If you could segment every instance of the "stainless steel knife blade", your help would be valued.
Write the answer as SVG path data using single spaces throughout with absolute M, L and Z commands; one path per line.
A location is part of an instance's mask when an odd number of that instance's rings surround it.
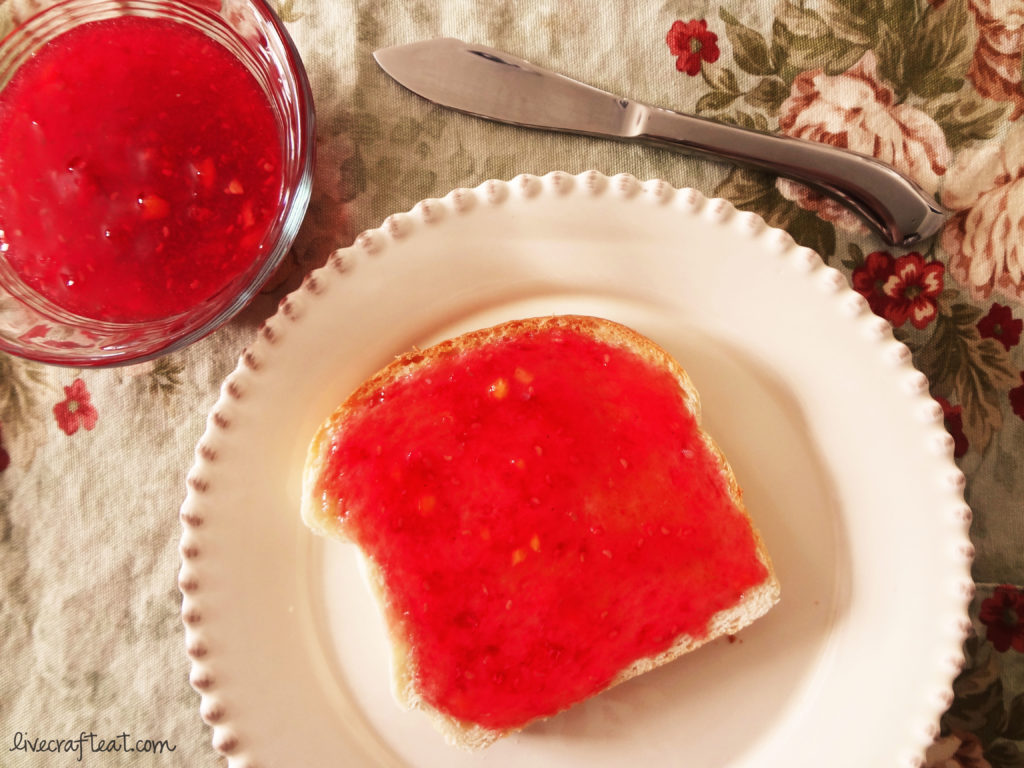
M 475 116 L 526 127 L 635 141 L 706 155 L 771 172 L 807 184 L 851 207 L 891 245 L 910 246 L 939 232 L 948 214 L 935 200 L 910 179 L 875 158 L 820 143 L 754 131 L 638 102 L 595 88 L 496 49 L 451 38 L 440 38 L 377 50 L 373 55 L 383 70 L 400 84 L 431 102 Z

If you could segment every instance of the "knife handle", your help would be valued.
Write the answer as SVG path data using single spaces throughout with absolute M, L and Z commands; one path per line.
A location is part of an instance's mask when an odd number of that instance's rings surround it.
M 653 144 L 716 156 L 798 181 L 824 193 L 856 211 L 893 246 L 910 246 L 937 233 L 949 214 L 915 183 L 892 168 L 868 156 L 821 143 L 750 130 L 648 105 L 645 110 L 638 110 L 634 138 Z

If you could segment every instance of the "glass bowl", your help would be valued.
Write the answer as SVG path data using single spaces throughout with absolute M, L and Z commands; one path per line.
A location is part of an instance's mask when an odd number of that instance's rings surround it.
M 38 235 L 28 244 L 15 236 L 31 228 L 9 223 L 32 212 L 31 204 L 19 199 L 5 208 L 0 200 L 0 350 L 37 361 L 79 367 L 117 365 L 144 361 L 180 348 L 207 335 L 241 310 L 273 273 L 294 241 L 310 199 L 315 138 L 313 101 L 305 71 L 293 42 L 272 9 L 262 0 L 64 0 L 34 15 L 0 41 L 0 103 L 20 69 L 45 47 L 70 31 L 97 22 L 85 32 L 93 35 L 101 23 L 131 16 L 178 23 L 213 40 L 244 66 L 268 102 L 280 143 L 279 163 L 264 163 L 264 169 L 274 168 L 275 182 L 264 181 L 263 215 L 244 239 L 246 255 L 220 282 L 210 283 L 194 300 L 177 295 L 180 305 L 162 314 L 132 316 L 108 311 L 97 297 L 72 307 L 27 275 L 34 270 L 50 269 L 63 252 L 88 261 L 93 253 L 78 239 L 70 247 L 60 228 L 70 217 L 91 215 L 80 210 L 45 210 L 50 219 L 31 223 Z M 176 261 L 161 263 L 168 272 L 166 295 L 173 294 L 172 282 L 209 257 L 210 248 L 203 238 L 226 237 L 225 230 L 206 233 L 193 205 L 172 224 L 185 247 L 174 248 Z M 124 237 L 139 252 L 131 256 L 133 266 L 115 272 L 94 272 L 97 286 L 107 281 L 106 295 L 116 295 L 118 278 L 144 259 L 164 259 L 127 228 Z M 217 192 L 245 194 L 238 182 L 219 179 L 197 160 L 191 160 L 191 183 L 216 178 Z M 81 88 L 82 73 L 77 67 L 56 73 L 71 88 Z M 143 216 L 153 213 L 152 200 L 141 193 L 132 202 Z M 29 166 L 18 178 L 64 174 Z M 165 289 L 134 276 L 135 284 L 157 296 Z M 59 264 L 51 269 L 70 286 L 75 282 Z M 155 215 L 168 215 L 169 206 L 159 199 Z M 233 154 L 245 153 L 245 136 L 241 136 Z M 69 175 L 80 161 L 77 157 L 66 168 Z M 81 119 L 91 119 L 88 108 Z

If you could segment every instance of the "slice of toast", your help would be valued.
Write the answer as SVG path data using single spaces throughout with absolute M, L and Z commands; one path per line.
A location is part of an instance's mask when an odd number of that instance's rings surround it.
M 739 485 L 724 455 L 700 426 L 699 396 L 683 368 L 657 344 L 628 328 L 600 318 L 555 316 L 512 321 L 405 354 L 368 379 L 323 423 L 310 444 L 304 475 L 302 516 L 313 531 L 356 543 L 367 581 L 385 619 L 392 647 L 393 692 L 400 704 L 425 711 L 451 744 L 475 749 L 752 623 L 779 601 L 779 585 L 763 543 L 745 510 Z

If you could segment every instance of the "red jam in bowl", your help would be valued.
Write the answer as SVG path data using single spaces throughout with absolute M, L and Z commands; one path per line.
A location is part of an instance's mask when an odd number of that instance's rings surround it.
M 341 524 L 384 576 L 390 613 L 408 636 L 418 689 L 432 706 L 460 719 L 493 728 L 510 728 L 558 711 L 601 690 L 630 662 L 665 651 L 680 634 L 704 637 L 710 617 L 735 603 L 766 576 L 749 520 L 735 508 L 715 459 L 671 374 L 628 351 L 564 329 L 548 329 L 441 359 L 365 396 L 331 437 L 317 496 L 344 500 Z
M 0 248 L 22 281 L 59 307 L 90 319 L 121 323 L 151 322 L 181 314 L 225 289 L 262 255 L 263 239 L 277 212 L 282 190 L 282 143 L 274 110 L 256 79 L 226 47 L 186 24 L 162 18 L 127 16 L 85 23 L 51 40 L 23 64 L 0 93 Z

